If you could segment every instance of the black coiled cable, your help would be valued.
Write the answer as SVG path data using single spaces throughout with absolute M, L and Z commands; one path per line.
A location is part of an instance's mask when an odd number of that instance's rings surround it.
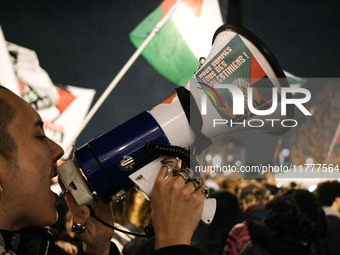
M 182 168 L 188 168 L 195 169 L 196 166 L 198 166 L 198 163 L 194 156 L 191 156 L 190 151 L 184 148 L 183 147 L 170 145 L 160 144 L 154 141 L 149 141 L 145 146 L 148 152 L 155 155 L 164 156 L 177 157 L 181 159 L 182 161 Z

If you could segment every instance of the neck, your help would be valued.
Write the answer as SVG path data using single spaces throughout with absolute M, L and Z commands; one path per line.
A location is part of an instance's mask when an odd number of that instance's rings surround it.
M 22 224 L 21 224 L 23 217 L 19 215 L 18 216 L 17 210 L 13 204 L 13 202 L 10 202 L 10 198 L 8 198 L 4 193 L 0 201 L 0 229 L 11 231 L 17 231 L 26 226 Z
M 14 220 L 14 216 L 13 215 L 9 216 L 10 214 L 0 210 L 0 229 L 10 231 L 17 231 L 25 227 L 27 227 L 19 222 L 21 221 L 18 221 Z M 5 207 L 0 207 L 3 208 L 7 208 Z
M 23 252 L 27 252 L 28 248 L 35 252 L 31 254 L 47 254 L 46 252 L 54 247 L 54 237 L 49 233 L 47 229 L 43 228 L 33 227 L 28 227 L 30 228 L 25 228 L 19 231 L 0 230 L 0 234 L 3 239 L 5 248 L 19 254 L 23 254 Z
M 327 216 L 331 215 L 336 216 L 340 218 L 340 212 L 332 207 L 333 206 L 323 206 L 323 209 L 326 215 Z
M 331 208 L 336 211 L 339 212 L 339 205 L 337 201 L 338 200 L 335 200 L 332 205 Z

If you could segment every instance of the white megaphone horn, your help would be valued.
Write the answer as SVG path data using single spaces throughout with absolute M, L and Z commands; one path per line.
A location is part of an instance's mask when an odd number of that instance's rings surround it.
M 273 105 L 279 106 L 277 98 L 272 100 L 272 88 L 276 93 L 281 93 L 281 88 L 288 85 L 282 70 L 273 56 L 263 43 L 247 30 L 237 27 L 224 25 L 216 31 L 211 52 L 202 65 L 185 87 L 180 87 L 175 94 L 149 111 L 143 112 L 105 134 L 90 141 L 81 147 L 75 150 L 74 155 L 79 168 L 72 161 L 68 161 L 58 168 L 59 175 L 64 184 L 71 192 L 79 204 L 92 204 L 94 191 L 105 203 L 121 198 L 126 190 L 136 185 L 146 194 L 150 194 L 156 177 L 162 165 L 161 161 L 166 156 L 177 156 L 189 164 L 188 155 L 198 153 L 210 144 L 210 139 L 227 133 L 247 129 L 254 129 L 274 133 L 281 133 L 286 131 L 287 127 L 273 128 L 267 125 L 252 127 L 243 127 L 242 122 L 253 120 L 257 111 L 271 111 Z M 207 198 L 205 202 L 202 218 L 204 222 L 208 223 L 212 221 L 216 208 L 216 200 Z M 252 88 L 253 97 L 257 100 L 255 107 L 244 106 L 245 96 L 238 92 Z M 270 116 L 281 121 L 287 119 L 287 115 L 279 115 L 275 109 Z M 243 103 L 241 107 L 233 104 L 233 100 Z M 233 121 L 242 123 L 235 126 L 229 125 Z M 264 121 L 264 117 L 270 117 L 261 115 L 258 122 Z M 184 149 L 191 149 L 191 153 L 186 153 Z M 288 116 L 293 113 L 289 109 Z

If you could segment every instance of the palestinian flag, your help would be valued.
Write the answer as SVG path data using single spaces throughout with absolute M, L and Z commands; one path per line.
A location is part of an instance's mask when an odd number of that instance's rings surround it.
M 142 53 L 143 57 L 165 78 L 178 85 L 185 85 L 188 80 L 192 77 L 198 66 L 198 61 L 200 57 L 206 57 L 211 49 L 213 35 L 219 26 L 223 24 L 220 8 L 218 0 L 184 0 L 176 8 L 170 19 L 151 41 Z M 131 32 L 130 39 L 136 48 L 140 46 L 156 25 L 176 3 L 176 0 L 166 0 L 157 8 Z
M 285 75 L 290 86 L 290 87 L 295 88 L 299 88 L 303 86 L 306 82 L 306 80 L 304 78 L 298 77 L 286 71 L 284 71 Z

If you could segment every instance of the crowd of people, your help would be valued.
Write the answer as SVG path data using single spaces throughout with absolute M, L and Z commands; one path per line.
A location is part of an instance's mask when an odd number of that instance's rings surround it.
M 191 240 L 191 246 L 197 248 L 197 254 L 208 255 L 271 254 L 297 254 L 334 255 L 340 252 L 339 236 L 340 224 L 340 183 L 336 180 L 319 183 L 318 188 L 312 193 L 301 185 L 292 184 L 288 187 L 277 189 L 268 188 L 268 184 L 262 179 L 246 179 L 228 178 L 217 182 L 217 190 L 211 190 L 211 196 L 217 200 L 217 210 L 213 221 L 210 225 L 200 222 L 197 227 Z M 115 224 L 125 230 L 142 233 L 144 228 L 151 221 L 151 209 L 150 202 L 133 189 L 128 192 L 127 198 L 121 202 L 113 205 L 113 209 L 115 213 Z M 139 255 L 152 254 L 155 250 L 155 238 L 142 238 L 122 233 L 115 232 L 111 240 L 116 244 L 121 254 L 128 255 Z M 73 239 L 72 244 L 76 246 L 80 239 Z
M 323 254 L 334 255 L 340 253 L 339 235 L 340 225 L 340 183 L 336 181 L 327 181 L 320 183 L 314 193 L 309 192 L 306 188 L 293 182 L 287 187 L 279 189 L 268 188 L 268 184 L 262 179 L 249 179 L 228 178 L 214 182 L 218 185 L 213 185 L 216 189 L 211 190 L 211 197 L 216 198 L 218 207 L 213 222 L 209 225 L 199 222 L 190 244 L 199 250 L 201 254 L 208 255 L 213 254 L 228 255 L 251 254 Z M 151 219 L 151 209 L 150 202 L 133 189 L 128 192 L 127 198 L 121 202 L 113 204 L 113 209 L 115 213 L 115 224 L 124 230 L 142 233 L 144 228 Z M 117 245 L 121 254 L 128 255 L 142 255 L 154 253 L 155 238 L 145 239 L 122 233 L 115 232 L 111 240 Z M 79 247 L 79 239 L 69 239 L 64 239 Z M 70 219 L 67 212 L 66 217 L 66 223 Z M 58 227 L 52 225 L 52 229 Z
M 0 254 L 124 254 L 128 255 L 151 254 L 254 255 L 306 254 L 325 255 L 333 255 L 340 254 L 340 183 L 336 180 L 319 183 L 317 189 L 312 193 L 302 187 L 294 186 L 280 189 L 262 179 L 226 178 L 219 182 L 210 179 L 206 181 L 206 187 L 200 183 L 188 181 L 190 175 L 180 170 L 180 164 L 174 159 L 169 158 L 159 172 L 149 201 L 132 189 L 125 200 L 115 204 L 108 204 L 98 201 L 93 209 L 98 216 L 106 222 L 132 232 L 143 233 L 143 229 L 152 221 L 155 236 L 151 238 L 142 238 L 114 231 L 91 217 L 91 209 L 86 206 L 79 206 L 61 182 L 63 192 L 59 197 L 50 190 L 51 179 L 56 176 L 56 165 L 63 153 L 62 148 L 45 136 L 41 118 L 31 106 L 6 88 L 0 87 Z M 200 222 L 207 187 L 215 187 L 210 190 L 210 197 L 216 198 L 217 204 L 215 216 L 210 225 Z M 60 216 L 57 222 L 57 208 Z

